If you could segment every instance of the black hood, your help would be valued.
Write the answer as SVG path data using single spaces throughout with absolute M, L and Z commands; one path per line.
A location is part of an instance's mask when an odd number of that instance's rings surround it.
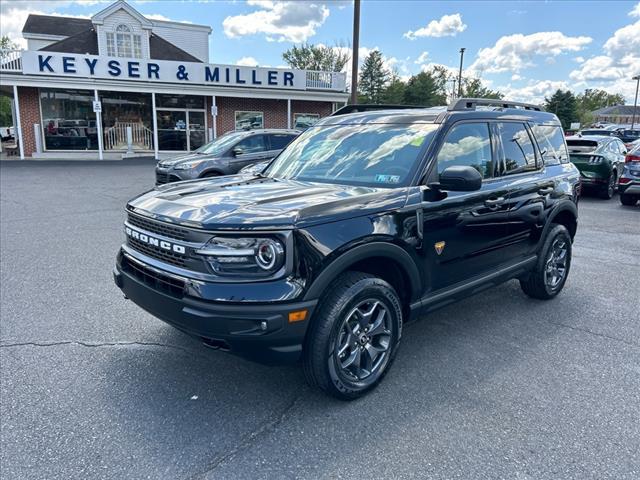
M 130 209 L 165 220 L 210 229 L 246 229 L 291 228 L 369 214 L 402 207 L 406 202 L 407 188 L 390 189 L 315 183 L 240 175 L 192 181 L 165 185 L 131 200 L 128 205 Z

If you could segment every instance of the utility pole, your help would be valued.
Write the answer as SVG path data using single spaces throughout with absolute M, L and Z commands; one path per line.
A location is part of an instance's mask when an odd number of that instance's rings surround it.
M 636 114 L 638 99 L 638 92 L 640 84 L 640 75 L 636 75 L 638 76 L 632 77 L 632 79 L 636 80 L 636 88 L 634 104 L 634 105 L 631 128 L 633 131 L 635 122 Z
M 462 97 L 462 77 L 463 59 L 465 48 L 461 48 L 460 51 L 460 63 L 458 81 L 458 97 Z
M 351 103 L 356 105 L 357 101 L 358 68 L 359 33 L 360 23 L 360 0 L 354 0 L 354 12 L 353 31 L 352 54 L 352 68 L 351 91 Z

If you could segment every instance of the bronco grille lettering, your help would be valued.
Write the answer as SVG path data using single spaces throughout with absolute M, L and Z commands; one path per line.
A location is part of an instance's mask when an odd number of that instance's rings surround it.
M 140 232 L 129 227 L 125 227 L 125 231 L 126 235 L 131 237 L 139 241 L 147 244 L 153 246 L 158 247 L 165 250 L 180 254 L 186 254 L 186 249 L 184 246 L 165 241 L 159 239 Z

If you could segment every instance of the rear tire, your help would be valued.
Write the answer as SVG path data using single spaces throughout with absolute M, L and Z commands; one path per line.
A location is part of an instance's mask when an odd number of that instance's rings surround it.
M 563 288 L 569 273 L 571 262 L 572 243 L 570 234 L 564 225 L 552 224 L 541 249 L 539 257 L 534 268 L 526 278 L 520 280 L 521 287 L 525 294 L 533 298 L 547 300 L 555 297 Z
M 391 366 L 399 344 L 402 325 L 402 311 L 399 298 L 392 286 L 382 279 L 360 272 L 346 272 L 334 280 L 331 287 L 322 298 L 306 337 L 303 354 L 303 370 L 308 383 L 339 399 L 352 400 L 360 397 L 377 386 Z
M 608 200 L 612 198 L 614 194 L 617 177 L 615 171 L 611 173 L 609 178 L 608 183 L 600 192 L 600 197 L 603 199 Z
M 638 197 L 633 195 L 627 195 L 621 194 L 619 198 L 622 205 L 629 206 L 635 206 L 638 201 Z

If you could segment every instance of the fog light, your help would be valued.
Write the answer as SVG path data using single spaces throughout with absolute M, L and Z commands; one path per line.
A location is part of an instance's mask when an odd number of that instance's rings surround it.
M 306 318 L 307 314 L 307 310 L 301 310 L 299 311 L 289 312 L 288 319 L 289 323 L 299 322 L 300 321 L 304 321 Z
M 266 331 L 268 326 L 266 321 L 262 321 L 260 325 L 261 330 Z

